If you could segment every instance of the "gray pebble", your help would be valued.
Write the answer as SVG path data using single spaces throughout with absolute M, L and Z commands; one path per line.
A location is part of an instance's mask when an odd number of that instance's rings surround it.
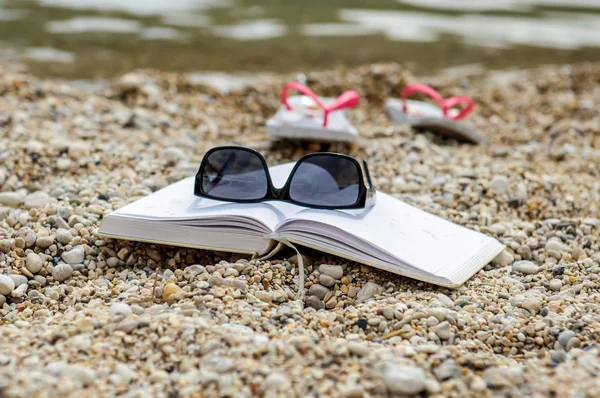
M 321 274 L 319 277 L 319 283 L 327 287 L 331 287 L 331 286 L 335 285 L 336 281 L 334 278 L 329 275 L 325 274 Z
M 60 282 L 61 282 L 71 277 L 73 273 L 73 270 L 70 264 L 61 263 L 54 267 L 54 268 L 52 272 L 52 275 L 54 279 Z
M 340 279 L 344 276 L 343 267 L 340 265 L 321 264 L 319 267 L 319 271 L 321 274 L 325 274 L 330 276 L 335 279 Z
M 539 272 L 539 267 L 530 261 L 524 260 L 523 261 L 519 261 L 515 262 L 512 266 L 512 271 L 514 272 L 518 272 L 524 274 L 535 274 Z
M 507 194 L 508 192 L 508 181 L 506 177 L 498 175 L 497 175 L 492 178 L 489 188 L 496 190 L 498 193 L 503 194 Z
M 565 361 L 567 356 L 566 351 L 561 349 L 557 349 L 559 350 L 553 350 L 551 354 L 551 360 L 556 363 L 561 363 Z
M 356 297 L 357 301 L 359 302 L 363 302 L 371 298 L 375 295 L 382 292 L 383 288 L 377 284 L 372 282 L 369 282 L 365 284 L 362 289 L 360 289 Z
M 324 309 L 325 307 L 324 302 L 323 304 L 322 300 L 315 296 L 309 296 L 306 300 L 306 305 L 315 309 L 316 310 Z
M 570 330 L 565 330 L 559 334 L 558 341 L 563 347 L 566 347 L 568 343 L 571 338 L 576 337 L 576 333 Z
M 327 294 L 328 293 L 330 292 L 330 289 L 320 284 L 313 284 L 309 289 L 309 295 L 318 297 L 321 300 L 323 300 Z

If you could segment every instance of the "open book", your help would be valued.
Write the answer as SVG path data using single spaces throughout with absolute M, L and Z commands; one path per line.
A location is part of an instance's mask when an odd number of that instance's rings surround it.
M 180 181 L 111 213 L 105 217 L 100 228 L 99 233 L 115 238 L 205 249 L 252 254 L 261 257 L 272 255 L 283 246 L 278 242 L 285 241 L 309 247 L 404 276 L 447 287 L 458 287 L 501 252 L 504 246 L 493 238 L 458 225 L 411 206 L 386 194 L 378 192 L 375 206 L 367 209 L 344 211 L 311 209 L 276 201 L 252 204 L 222 202 L 193 196 L 194 177 Z M 293 163 L 269 168 L 275 186 L 283 186 L 293 166 Z

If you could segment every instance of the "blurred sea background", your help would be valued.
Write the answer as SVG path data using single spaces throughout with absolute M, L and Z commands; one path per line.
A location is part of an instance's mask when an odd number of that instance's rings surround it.
M 532 67 L 544 64 L 560 64 L 600 60 L 600 0 L 369 0 L 302 0 L 0 0 L 0 61 L 25 62 L 33 73 L 40 76 L 73 79 L 106 79 L 139 67 L 184 72 L 202 79 L 208 77 L 230 83 L 244 82 L 269 73 L 302 71 L 379 62 L 400 62 L 418 74 L 434 73 L 444 68 L 462 65 L 488 70 Z

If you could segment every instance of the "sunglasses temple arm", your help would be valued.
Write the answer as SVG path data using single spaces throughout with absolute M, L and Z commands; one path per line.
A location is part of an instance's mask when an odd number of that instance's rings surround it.
M 372 182 L 368 166 L 367 161 L 363 159 L 363 164 L 368 185 L 366 207 L 370 207 L 374 205 L 375 203 L 375 198 L 376 190 Z

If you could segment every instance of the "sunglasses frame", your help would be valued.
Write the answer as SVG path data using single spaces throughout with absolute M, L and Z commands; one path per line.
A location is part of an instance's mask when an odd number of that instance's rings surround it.
M 305 155 L 298 160 L 294 166 L 283 187 L 279 189 L 274 187 L 266 160 L 260 152 L 249 148 L 237 146 L 220 146 L 211 149 L 205 153 L 199 169 L 196 175 L 195 180 L 194 192 L 195 196 L 203 197 L 215 200 L 238 203 L 256 203 L 274 200 L 292 203 L 303 207 L 319 209 L 334 209 L 338 210 L 367 208 L 373 206 L 375 203 L 376 190 L 373 185 L 366 160 L 363 160 L 364 172 L 368 186 L 365 185 L 365 180 L 363 176 L 363 170 L 357 160 L 347 155 L 331 152 L 318 152 Z M 296 201 L 291 198 L 289 193 L 292 180 L 299 166 L 306 160 L 318 156 L 339 157 L 351 161 L 359 171 L 358 175 L 359 179 L 359 190 L 356 202 L 350 205 L 340 206 L 327 206 L 311 204 Z M 225 199 L 205 193 L 202 187 L 202 181 L 203 171 L 206 165 L 207 160 L 211 154 L 220 150 L 236 150 L 249 152 L 257 156 L 260 160 L 264 168 L 267 180 L 267 192 L 264 197 L 257 199 Z

